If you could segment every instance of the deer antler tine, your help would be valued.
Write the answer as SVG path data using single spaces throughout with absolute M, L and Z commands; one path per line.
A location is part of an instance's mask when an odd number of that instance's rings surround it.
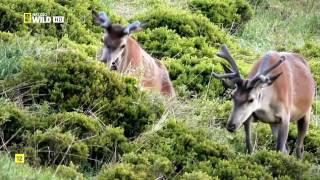
M 279 61 L 268 68 L 264 70 L 261 71 L 263 72 L 260 72 L 256 75 L 254 77 L 251 81 L 250 79 L 249 86 L 253 87 L 251 86 L 253 86 L 259 81 L 263 82 L 267 82 L 271 80 L 273 79 L 271 78 L 278 78 L 282 73 L 282 72 L 274 76 L 268 77 L 267 78 L 267 74 L 271 72 L 272 70 L 276 68 L 285 61 L 285 56 L 281 56 Z M 265 62 L 262 63 L 266 64 Z
M 222 74 L 218 74 L 214 72 L 212 72 L 212 74 L 214 77 L 219 79 L 224 78 L 233 78 L 237 76 L 237 74 L 235 73 Z
M 261 72 L 262 75 L 266 75 L 281 64 L 285 61 L 285 57 L 283 56 L 281 56 L 279 61 L 273 65 L 266 69 Z
M 221 64 L 223 68 L 226 73 L 232 73 L 233 72 L 232 69 L 231 69 L 226 65 L 223 63 L 221 63 Z
M 217 55 L 222 58 L 226 59 L 230 64 L 234 72 L 238 73 L 240 76 L 239 70 L 237 64 L 236 64 L 234 59 L 230 53 L 226 45 L 224 43 L 221 48 L 221 50 Z
M 243 81 L 243 79 L 242 79 L 237 65 L 235 61 L 231 55 L 226 45 L 223 44 L 221 47 L 221 51 L 218 52 L 217 55 L 218 56 L 222 58 L 227 60 L 231 66 L 231 68 L 230 68 L 226 65 L 223 63 L 221 63 L 222 66 L 226 74 L 218 74 L 214 72 L 212 72 L 212 76 L 213 76 L 218 79 L 222 79 L 222 81 L 226 82 L 225 79 L 229 79 L 230 82 L 234 84 L 237 84 Z M 230 84 L 229 82 L 225 84 Z
M 126 34 L 130 34 L 131 32 L 132 31 L 133 31 L 141 27 L 141 22 L 140 21 L 136 21 L 130 24 L 125 28 L 123 32 Z

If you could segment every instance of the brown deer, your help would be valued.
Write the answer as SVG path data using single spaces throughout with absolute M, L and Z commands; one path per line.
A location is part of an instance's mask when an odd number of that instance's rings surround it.
M 233 132 L 237 130 L 243 123 L 245 131 L 247 152 L 251 153 L 253 150 L 251 139 L 250 122 L 259 120 L 270 125 L 276 141 L 276 149 L 283 152 L 287 153 L 286 145 L 290 122 L 297 122 L 298 136 L 296 142 L 296 154 L 298 158 L 302 158 L 304 150 L 303 142 L 308 129 L 310 119 L 312 103 L 315 92 L 315 83 L 306 60 L 299 54 L 284 52 L 276 52 L 272 51 L 263 56 L 259 61 L 255 63 L 249 75 L 248 79 L 243 79 L 236 63 L 224 44 L 221 51 L 217 55 L 222 58 L 226 59 L 232 67 L 230 68 L 223 64 L 222 65 L 226 73 L 222 75 L 214 73 L 212 75 L 217 78 L 233 84 L 236 88 L 232 93 L 233 107 L 226 126 L 228 131 Z
M 93 17 L 96 23 L 98 23 L 105 29 L 105 33 L 102 39 L 103 45 L 102 54 L 100 58 L 102 62 L 106 63 L 109 68 L 116 70 L 122 74 L 132 75 L 138 78 L 144 88 L 159 92 L 167 96 L 171 97 L 175 97 L 175 92 L 167 70 L 165 66 L 158 60 L 153 58 L 144 50 L 140 46 L 137 41 L 133 39 L 130 35 L 136 30 L 140 29 L 141 23 L 137 21 L 125 27 L 119 24 L 112 24 L 107 15 L 103 12 L 98 13 L 95 11 L 93 11 Z

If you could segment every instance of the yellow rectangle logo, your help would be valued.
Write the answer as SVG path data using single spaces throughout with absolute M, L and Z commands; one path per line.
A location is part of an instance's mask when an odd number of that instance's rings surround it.
M 24 13 L 24 23 L 32 23 L 32 13 Z
M 19 164 L 23 164 L 25 159 L 25 158 L 24 154 L 15 154 L 15 163 Z

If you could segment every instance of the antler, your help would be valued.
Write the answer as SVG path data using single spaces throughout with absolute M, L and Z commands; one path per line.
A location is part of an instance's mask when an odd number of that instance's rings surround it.
M 231 67 L 231 69 L 229 68 L 225 65 L 221 63 L 226 73 L 227 74 L 218 74 L 214 72 L 212 72 L 212 74 L 214 77 L 219 79 L 226 78 L 230 79 L 233 83 L 236 83 L 243 80 L 240 74 L 240 72 L 237 65 L 235 61 L 231 55 L 226 45 L 222 45 L 221 50 L 219 53 L 217 53 L 218 56 L 225 59 L 230 63 Z
M 141 23 L 138 21 L 136 21 L 132 23 L 127 26 L 123 31 L 125 34 L 130 34 L 131 32 L 136 30 L 141 27 Z
M 110 20 L 106 14 L 105 12 L 99 12 L 99 13 L 94 10 L 92 12 L 94 19 L 96 23 L 101 25 L 102 27 L 107 28 L 111 25 L 111 21 Z
M 277 79 L 282 73 L 282 72 L 279 73 L 275 75 L 267 76 L 272 70 L 276 68 L 285 61 L 285 56 L 281 56 L 279 61 L 271 66 L 267 68 L 266 67 L 268 63 L 266 62 L 271 58 L 268 56 L 263 60 L 262 65 L 257 74 L 249 81 L 248 86 L 249 87 L 253 87 L 258 81 L 263 83 L 267 83 L 269 84 L 273 82 L 273 80 Z

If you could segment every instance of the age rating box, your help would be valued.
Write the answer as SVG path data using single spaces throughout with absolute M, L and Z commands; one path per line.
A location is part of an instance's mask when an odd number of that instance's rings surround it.
M 19 164 L 23 164 L 25 160 L 25 158 L 24 154 L 15 154 L 15 163 Z

